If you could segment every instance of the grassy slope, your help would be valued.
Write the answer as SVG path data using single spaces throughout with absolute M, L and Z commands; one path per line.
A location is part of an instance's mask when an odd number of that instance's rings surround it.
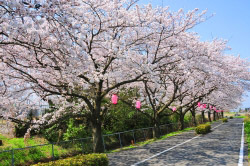
M 250 161 L 250 118 L 248 115 L 247 118 L 246 116 L 244 120 L 245 126 L 244 128 L 247 139 L 246 140 L 248 144 L 248 158 Z
M 4 141 L 3 142 L 3 146 L 0 147 L 0 150 L 16 148 L 23 148 L 23 147 L 35 145 L 40 144 L 44 144 L 48 143 L 45 139 L 39 138 L 33 138 L 29 139 L 26 141 L 24 141 L 24 138 L 9 138 L 0 134 L 0 140 Z
M 14 150 L 14 152 L 15 164 L 19 164 L 24 165 L 29 161 L 37 161 L 41 159 L 42 158 L 50 158 L 52 155 L 51 151 L 52 151 L 51 145 L 45 145 L 47 146 L 37 147 L 21 150 Z M 10 150 L 14 148 L 23 148 L 29 146 L 31 146 L 48 143 L 45 139 L 39 138 L 32 138 L 25 141 L 24 138 L 8 138 L 0 134 L 0 138 L 3 142 L 3 146 L 0 147 L 0 152 L 6 150 Z M 0 164 L 1 166 L 10 165 L 11 161 L 11 152 L 2 152 L 4 153 L 0 153 Z M 66 150 L 58 146 L 54 146 L 54 154 L 55 156 L 59 156 L 67 152 L 66 151 Z

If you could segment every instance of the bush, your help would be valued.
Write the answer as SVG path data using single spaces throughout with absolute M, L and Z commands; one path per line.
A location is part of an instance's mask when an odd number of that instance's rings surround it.
M 245 124 L 246 123 L 250 123 L 250 116 L 246 116 L 244 119 Z
M 77 166 L 108 166 L 108 158 L 106 154 L 90 154 L 86 155 L 80 155 L 73 157 L 68 158 L 60 160 L 54 161 L 47 163 L 39 163 L 32 166 L 66 166 L 70 165 Z
M 211 130 L 211 125 L 209 124 L 202 124 L 198 126 L 195 128 L 196 133 L 199 134 L 205 134 L 210 132 Z
M 63 140 L 70 140 L 75 139 L 84 138 L 88 136 L 84 126 L 83 125 L 75 126 L 74 121 L 74 120 L 72 117 L 69 121 L 67 130 L 66 131 L 63 135 Z
M 229 119 L 233 119 L 233 116 L 230 116 Z
M 222 122 L 226 123 L 224 122 L 228 122 L 228 119 L 227 118 L 223 118 L 222 121 Z

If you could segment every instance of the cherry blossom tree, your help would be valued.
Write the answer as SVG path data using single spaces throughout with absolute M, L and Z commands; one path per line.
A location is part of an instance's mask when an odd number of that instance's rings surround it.
M 197 103 L 202 101 L 202 102 L 207 104 L 206 110 L 208 110 L 208 104 L 218 106 L 218 109 L 226 109 L 233 108 L 232 105 L 229 108 L 229 105 L 225 106 L 225 102 L 230 102 L 229 98 L 231 95 L 237 98 L 241 98 L 243 90 L 243 87 L 249 87 L 249 70 L 248 72 L 249 63 L 246 61 L 236 57 L 232 56 L 225 55 L 223 50 L 227 50 L 226 41 L 220 40 L 215 40 L 211 42 L 204 42 L 199 45 L 199 51 L 197 56 L 193 56 L 192 59 L 186 60 L 184 61 L 191 66 L 183 68 L 179 68 L 178 70 L 182 70 L 183 75 L 181 77 L 177 75 L 175 76 L 183 80 L 179 86 L 177 96 L 179 96 L 175 104 L 179 106 L 176 113 L 180 116 L 181 127 L 183 130 L 184 124 L 184 117 L 187 112 L 190 111 L 195 119 L 195 107 L 197 107 Z M 217 96 L 213 102 L 206 102 L 206 99 L 217 94 Z M 224 94 L 224 102 L 219 103 L 222 99 L 222 91 Z M 202 115 L 204 116 L 204 108 L 199 111 L 202 111 Z
M 103 152 L 101 124 L 102 126 L 102 117 L 107 109 L 103 99 L 116 91 L 120 88 L 141 80 L 147 75 L 153 72 L 160 60 L 168 54 L 162 54 L 170 50 L 172 45 L 155 45 L 155 43 L 163 41 L 174 36 L 191 28 L 201 21 L 203 13 L 196 15 L 197 9 L 186 14 L 181 10 L 174 13 L 169 12 L 168 8 L 160 9 L 154 9 L 149 5 L 143 7 L 133 6 L 137 2 L 133 0 L 105 0 L 101 1 L 91 0 L 82 1 L 78 0 L 73 1 L 63 0 L 52 0 L 39 3 L 32 1 L 10 0 L 12 1 L 0 1 L 0 8 L 1 21 L 0 30 L 0 76 L 4 81 L 2 90 L 4 96 L 18 96 L 34 94 L 42 99 L 46 101 L 50 100 L 59 107 L 55 112 L 44 115 L 33 127 L 37 129 L 40 125 L 54 123 L 62 118 L 70 112 L 76 114 L 81 113 L 87 115 L 91 121 L 93 140 L 94 152 Z M 148 46 L 153 50 L 158 51 L 157 47 L 166 47 L 164 52 L 148 55 L 144 53 Z

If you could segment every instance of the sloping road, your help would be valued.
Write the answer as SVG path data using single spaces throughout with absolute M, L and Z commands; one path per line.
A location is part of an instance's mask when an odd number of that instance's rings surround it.
M 211 133 L 204 135 L 197 135 L 192 131 L 186 132 L 182 134 L 168 138 L 165 140 L 160 141 L 141 147 L 125 151 L 114 153 L 108 155 L 110 162 L 110 166 L 132 166 L 130 165 L 139 166 L 220 166 L 224 165 L 231 166 L 237 166 L 239 161 L 239 155 L 241 142 L 243 119 L 230 119 L 228 123 L 224 123 L 216 122 L 211 125 L 213 129 Z M 244 165 L 247 166 L 247 147 L 245 143 L 244 150 Z

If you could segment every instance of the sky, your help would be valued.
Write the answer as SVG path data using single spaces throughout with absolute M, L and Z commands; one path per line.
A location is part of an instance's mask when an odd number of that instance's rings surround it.
M 198 8 L 200 11 L 207 10 L 206 17 L 209 17 L 209 19 L 193 28 L 191 31 L 197 32 L 200 36 L 202 41 L 211 40 L 217 38 L 228 40 L 228 45 L 232 50 L 225 52 L 229 54 L 233 54 L 236 56 L 240 55 L 241 58 L 246 59 L 250 62 L 250 4 L 250 0 L 141 0 L 137 3 L 142 4 L 152 4 L 153 7 L 160 6 L 169 6 L 171 11 L 177 11 L 181 8 L 186 12 L 193 9 Z M 246 96 L 243 97 L 245 101 L 242 102 L 241 108 L 250 108 L 250 92 L 247 92 L 248 97 Z

